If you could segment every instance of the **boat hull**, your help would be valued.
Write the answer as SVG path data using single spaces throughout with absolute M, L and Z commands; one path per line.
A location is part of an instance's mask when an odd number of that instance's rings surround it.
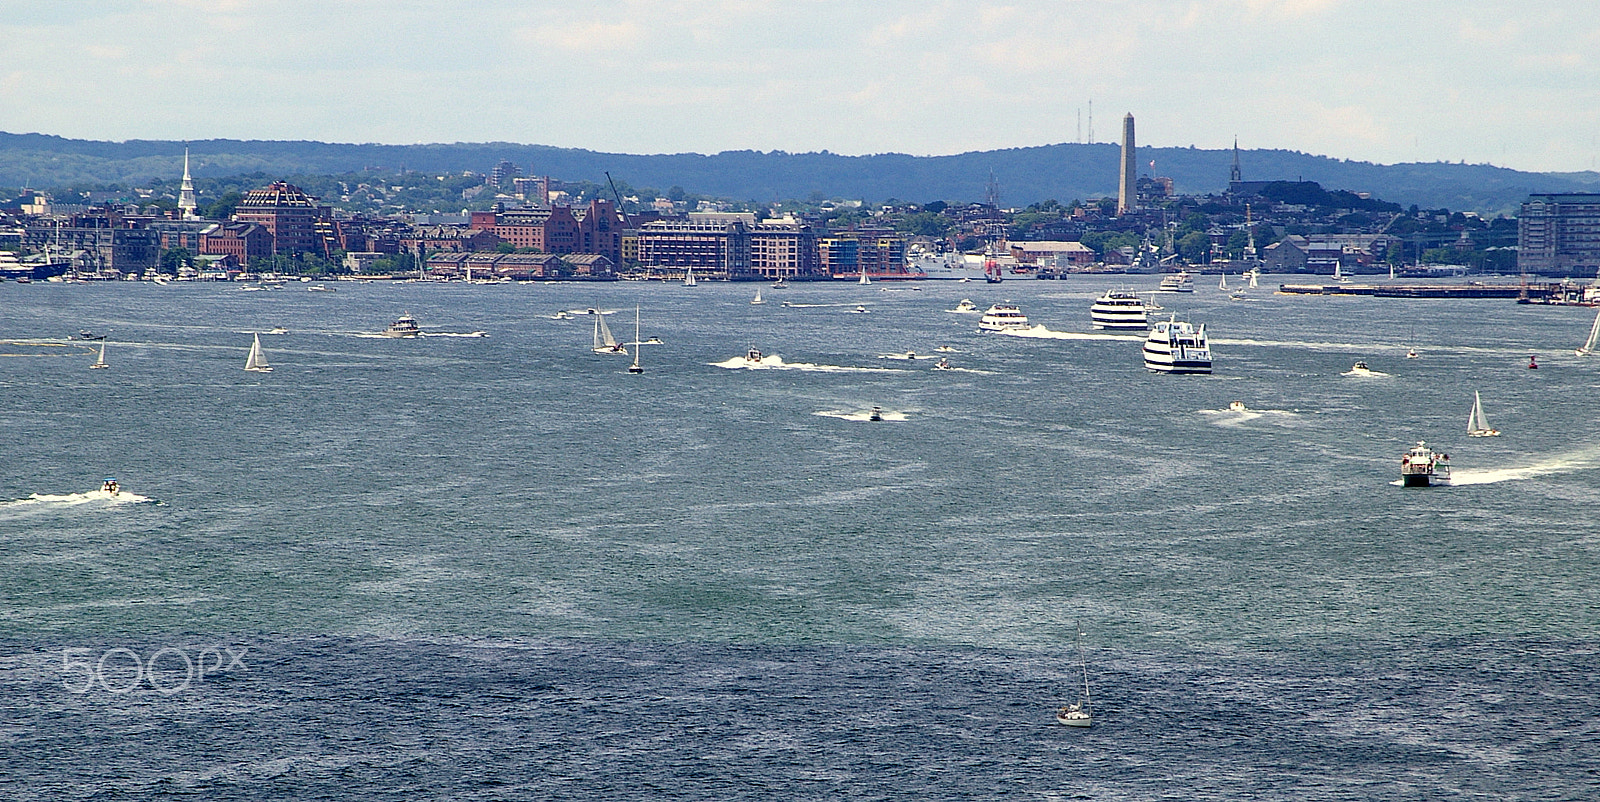
M 1058 714 L 1056 721 L 1061 725 L 1070 727 L 1087 728 L 1092 726 L 1092 719 L 1088 717 L 1078 718 L 1069 718 Z
M 1430 487 L 1432 484 L 1432 475 L 1423 473 L 1415 474 L 1403 474 L 1403 486 L 1408 487 Z

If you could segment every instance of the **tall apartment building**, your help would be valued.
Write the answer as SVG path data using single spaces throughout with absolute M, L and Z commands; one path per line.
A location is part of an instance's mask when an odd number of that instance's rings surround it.
M 232 220 L 261 225 L 273 238 L 273 254 L 283 254 L 321 251 L 322 239 L 316 230 L 316 222 L 330 216 L 330 209 L 318 205 L 315 200 L 293 185 L 283 182 L 276 182 L 266 187 L 249 191 L 237 206 Z
M 1600 275 L 1600 193 L 1533 194 L 1520 208 L 1518 266 L 1522 272 L 1552 275 Z
M 856 279 L 863 270 L 873 278 L 904 278 L 923 277 L 921 273 L 909 270 L 906 265 L 906 237 L 889 228 L 860 228 L 837 232 L 816 238 L 820 271 L 833 279 Z
M 26 224 L 19 239 L 22 246 L 65 258 L 70 257 L 77 268 L 99 272 L 141 273 L 155 265 L 160 254 L 160 234 L 146 227 L 146 220 L 129 220 L 112 210 L 98 210 L 87 214 L 74 215 L 65 220 L 34 220 Z
M 763 220 L 753 226 L 751 233 L 751 274 L 770 280 L 808 278 L 819 274 L 816 238 L 810 226 L 792 217 Z
M 640 227 L 638 237 L 638 260 L 640 265 L 650 272 L 667 277 L 679 276 L 692 268 L 706 278 L 748 279 L 757 277 L 751 272 L 751 238 L 756 216 L 749 213 L 690 213 L 686 219 L 662 220 L 646 223 Z

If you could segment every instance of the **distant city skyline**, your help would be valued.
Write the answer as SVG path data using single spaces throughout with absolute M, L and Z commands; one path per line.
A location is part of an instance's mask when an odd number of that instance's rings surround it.
M 576 15 L 569 4 L 500 0 L 475 3 L 144 0 L 115 6 L 0 2 L 0 29 L 9 45 L 0 71 L 0 130 L 88 139 L 276 139 L 399 144 L 502 141 L 625 153 L 718 152 L 733 149 L 938 155 L 1086 140 L 1092 101 L 1096 142 L 1115 142 L 1124 113 L 1138 117 L 1141 143 L 1156 147 L 1275 148 L 1378 163 L 1461 161 L 1552 172 L 1600 169 L 1600 20 L 1581 4 L 1536 0 L 1509 7 L 1476 0 L 1380 4 L 1348 0 L 1255 0 L 875 3 L 601 2 Z

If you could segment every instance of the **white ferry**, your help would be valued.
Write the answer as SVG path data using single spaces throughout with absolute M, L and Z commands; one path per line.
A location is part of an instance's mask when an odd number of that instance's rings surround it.
M 1144 364 L 1147 369 L 1163 373 L 1186 374 L 1210 374 L 1212 370 L 1212 358 L 1204 325 L 1196 327 L 1185 321 L 1176 321 L 1174 316 L 1167 321 L 1158 321 L 1151 326 L 1143 348 Z
M 1027 329 L 1029 325 L 1028 319 L 1015 305 L 1001 304 L 994 304 L 983 314 L 978 326 L 979 332 L 992 332 Z
M 1093 328 L 1098 329 L 1129 330 L 1144 330 L 1148 328 L 1147 312 L 1143 301 L 1136 293 L 1129 290 L 1108 290 L 1105 294 L 1096 299 L 1090 310 Z
M 1450 474 L 1449 455 L 1433 451 L 1420 440 L 1417 445 L 1409 450 L 1403 455 L 1401 464 L 1402 484 L 1407 487 L 1449 486 L 1450 482 Z
M 1194 289 L 1192 278 L 1185 271 L 1174 274 L 1166 275 L 1159 281 L 1158 292 L 1183 293 L 1193 293 Z
M 419 336 L 420 328 L 416 321 L 407 313 L 398 318 L 385 329 L 383 333 L 386 337 L 399 338 L 413 338 Z

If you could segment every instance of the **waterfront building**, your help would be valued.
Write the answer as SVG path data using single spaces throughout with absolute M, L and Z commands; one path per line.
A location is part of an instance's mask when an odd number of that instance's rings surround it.
M 753 213 L 691 213 L 684 219 L 660 220 L 642 224 L 638 236 L 638 262 L 647 271 L 662 277 L 679 277 L 692 268 L 706 279 L 747 279 L 756 277 L 751 270 L 751 230 L 756 223 Z
M 399 241 L 402 251 L 415 254 L 436 251 L 459 252 L 493 251 L 502 240 L 492 232 L 473 228 L 463 225 L 417 226 Z
M 1533 194 L 1521 205 L 1518 231 L 1519 239 L 1518 265 L 1521 272 L 1551 275 L 1572 275 L 1591 276 L 1600 275 L 1600 193 Z
M 157 264 L 160 251 L 160 234 L 146 227 L 146 218 L 130 218 L 108 207 L 62 219 L 33 219 L 25 222 L 20 238 L 20 244 L 29 250 L 47 254 L 51 263 L 69 260 L 74 268 L 100 274 L 123 273 L 143 273 Z
M 857 229 L 835 232 L 817 238 L 818 267 L 823 275 L 836 279 L 855 279 L 864 269 L 871 277 L 903 278 L 912 277 L 912 272 L 907 269 L 905 260 L 907 243 L 905 235 L 888 228 L 862 227 Z
M 818 263 L 816 238 L 810 226 L 793 217 L 767 219 L 755 224 L 751 236 L 751 273 L 769 280 L 806 278 L 816 276 Z
M 1308 235 L 1289 235 L 1265 249 L 1262 254 L 1264 270 L 1274 273 L 1296 273 L 1333 274 L 1336 266 L 1347 272 L 1357 272 L 1386 260 L 1398 242 L 1395 236 L 1383 234 L 1312 234 Z
M 1042 261 L 1054 263 L 1057 267 L 1083 267 L 1091 265 L 1096 261 L 1096 252 L 1077 241 L 1015 241 L 1009 243 L 1010 253 L 1019 265 L 1036 265 Z
M 1136 164 L 1135 123 L 1132 113 L 1127 113 L 1123 122 L 1123 134 L 1121 148 L 1119 189 L 1117 211 L 1122 214 L 1136 210 L 1138 206 L 1137 197 Z
M 233 217 L 234 221 L 261 225 L 272 237 L 272 251 L 273 255 L 322 251 L 321 240 L 315 229 L 316 222 L 331 217 L 331 209 L 318 205 L 314 199 L 292 184 L 280 181 L 263 188 L 250 191 L 238 204 Z
M 255 223 L 233 221 L 213 224 L 201 232 L 198 254 L 206 256 L 231 256 L 241 268 L 247 269 L 256 261 L 274 255 L 272 234 L 263 226 Z

